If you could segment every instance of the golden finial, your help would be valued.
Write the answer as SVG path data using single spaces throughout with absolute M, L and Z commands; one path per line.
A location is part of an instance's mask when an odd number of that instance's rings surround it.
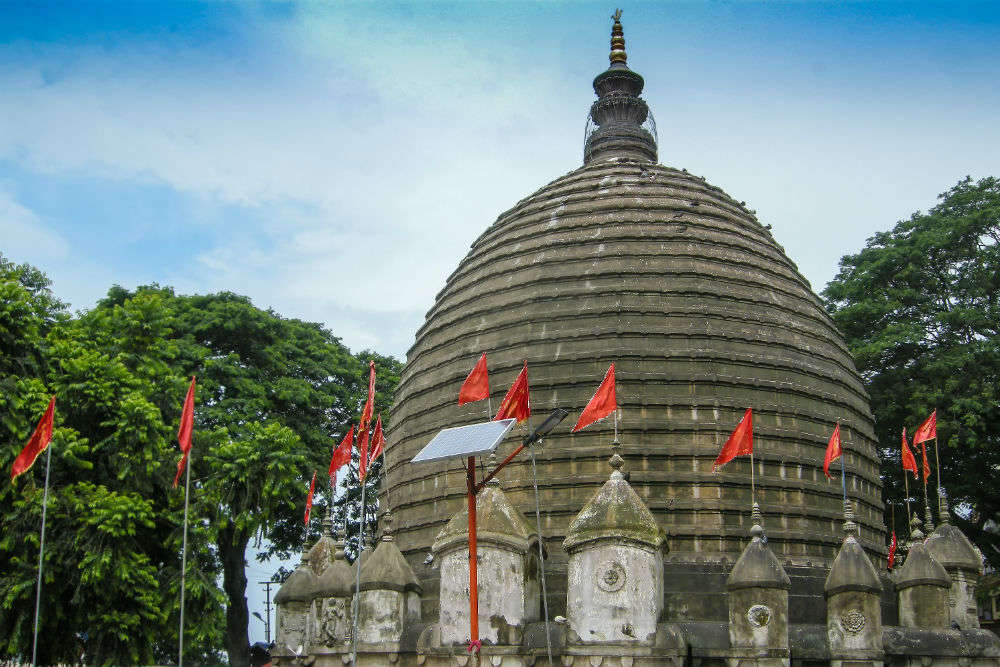
M 615 13 L 611 16 L 614 21 L 612 30 L 611 45 L 611 52 L 609 57 L 611 64 L 620 63 L 624 65 L 627 60 L 623 30 L 620 20 L 622 13 L 622 9 L 616 9 Z

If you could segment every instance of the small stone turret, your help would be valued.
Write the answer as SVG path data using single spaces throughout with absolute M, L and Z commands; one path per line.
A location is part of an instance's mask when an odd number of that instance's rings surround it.
M 844 539 L 826 581 L 824 590 L 827 601 L 827 633 L 831 655 L 831 667 L 841 667 L 846 662 L 863 661 L 873 667 L 880 667 L 884 656 L 881 618 L 880 597 L 882 588 L 877 571 L 858 540 L 858 527 L 854 520 L 853 511 L 849 501 L 845 501 Z
M 520 645 L 524 626 L 540 617 L 539 566 L 537 548 L 532 548 L 537 538 L 524 516 L 508 499 L 495 477 L 477 496 L 477 558 L 480 640 L 491 644 Z M 468 511 L 467 507 L 454 516 L 438 535 L 433 545 L 433 553 L 440 563 L 440 627 L 442 644 L 466 644 L 469 640 L 469 588 Z
M 313 593 L 316 587 L 317 578 L 310 566 L 308 556 L 304 554 L 298 565 L 281 586 L 275 596 L 274 601 L 276 608 L 276 633 L 277 653 L 300 653 L 309 644 L 309 624 L 308 620 Z
M 613 470 L 608 480 L 586 504 L 570 525 L 563 545 L 569 557 L 567 580 L 567 618 L 570 630 L 569 641 L 576 643 L 623 642 L 652 642 L 663 604 L 663 534 L 651 512 L 625 478 L 620 469 L 624 462 L 618 451 L 620 445 L 615 440 L 610 464 Z
M 754 502 L 752 518 L 751 540 L 732 569 L 727 584 L 729 599 L 729 627 L 730 645 L 735 658 L 739 658 L 742 665 L 752 663 L 758 666 L 788 667 L 790 661 L 788 645 L 788 595 L 790 580 L 783 567 L 768 546 L 758 505 Z
M 362 563 L 358 599 L 358 643 L 374 644 L 399 643 L 407 622 L 420 620 L 420 596 L 422 589 L 415 575 L 394 541 L 391 531 L 392 515 L 387 511 L 383 517 L 383 535 L 378 545 Z
M 965 535 L 955 526 L 950 523 L 950 517 L 946 498 L 941 492 L 939 525 L 926 541 L 926 548 L 931 557 L 943 566 L 947 572 L 951 582 L 948 604 L 950 621 L 962 629 L 978 629 L 979 625 L 975 593 L 979 577 L 983 570 L 982 558 Z
M 318 561 L 322 566 L 311 593 L 312 600 L 310 614 L 312 628 L 309 634 L 311 646 L 317 647 L 334 647 L 343 645 L 350 641 L 351 627 L 351 599 L 353 595 L 354 573 L 345 560 L 344 542 L 334 540 L 332 519 L 328 511 L 324 524 L 323 535 L 310 551 L 308 555 L 314 572 Z
M 902 567 L 897 571 L 895 583 L 898 596 L 900 626 L 924 629 L 940 629 L 949 627 L 948 594 L 951 584 L 951 580 L 943 566 L 931 557 L 924 543 L 924 538 L 919 517 L 915 515 L 911 518 L 911 541 L 908 554 Z

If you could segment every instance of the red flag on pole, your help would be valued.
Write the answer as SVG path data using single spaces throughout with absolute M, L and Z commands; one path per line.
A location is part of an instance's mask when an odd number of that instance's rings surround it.
M 840 437 L 840 426 L 838 422 L 829 440 L 826 451 L 823 469 L 825 475 L 830 479 L 829 469 L 830 463 L 842 455 L 842 451 Z
M 180 449 L 182 452 L 182 457 L 178 463 L 177 472 L 172 486 L 176 488 L 179 480 L 184 471 L 192 445 L 191 442 L 193 427 L 193 415 L 195 391 L 196 377 L 192 376 L 183 407 L 177 436 Z
M 923 480 L 925 485 L 931 474 L 931 472 L 927 455 L 926 440 L 921 441 L 922 454 Z
M 465 380 L 460 390 L 458 404 L 462 405 L 466 403 L 487 399 L 490 394 L 488 378 L 486 353 L 484 352 L 475 366 Z
M 369 424 L 373 414 L 373 408 L 375 389 L 375 379 L 376 377 L 374 361 L 369 361 L 369 377 L 368 396 L 361 416 L 359 428 L 361 432 L 367 433 Z
M 329 472 L 330 482 L 331 486 L 336 484 L 336 474 L 340 467 L 350 462 L 352 450 L 354 442 L 354 428 L 353 424 L 340 443 L 334 450 L 330 461 Z
M 897 540 L 896 535 L 894 529 L 892 533 L 891 541 L 888 553 L 887 566 L 887 570 L 892 570 L 894 566 L 897 547 Z
M 906 430 L 904 426 L 902 433 L 901 455 L 902 459 L 902 464 L 904 471 L 912 471 L 914 478 L 917 478 L 917 466 L 914 456 L 907 443 Z
M 304 524 L 308 527 L 315 488 L 316 476 L 317 473 L 314 469 L 314 472 L 307 497 L 304 518 Z
M 25 446 L 13 463 L 11 471 L 11 482 L 20 475 L 30 470 L 38 456 L 45 450 L 51 439 L 53 429 L 55 396 L 52 396 L 47 408 Z
M 381 416 L 379 413 L 374 430 L 371 442 L 371 447 L 368 458 L 368 469 L 372 465 L 379 456 L 383 454 L 384 437 Z
M 616 394 L 616 384 L 614 364 L 613 362 L 607 371 L 603 380 L 596 392 L 583 411 L 572 432 L 576 432 L 595 422 L 608 416 L 617 409 Z
M 519 423 L 526 420 L 530 415 L 529 390 L 526 359 L 523 368 L 513 383 L 502 401 L 494 420 L 513 418 Z
M 936 408 L 931 414 L 918 428 L 915 432 L 913 438 L 913 444 L 915 445 L 927 440 L 936 439 Z
M 753 450 L 753 437 L 752 408 L 748 408 L 743 417 L 722 448 L 713 466 L 713 472 L 720 467 L 738 456 L 751 454 Z
M 359 475 L 362 482 L 366 479 L 368 464 L 369 438 L 369 434 L 367 430 L 361 432 L 361 440 L 359 448 Z

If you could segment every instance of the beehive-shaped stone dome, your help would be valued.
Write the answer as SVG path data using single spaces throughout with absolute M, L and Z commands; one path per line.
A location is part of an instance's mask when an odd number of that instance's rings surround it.
M 754 409 L 757 500 L 768 519 L 770 547 L 787 564 L 828 568 L 839 544 L 841 485 L 821 473 L 825 446 L 836 421 L 840 420 L 848 471 L 848 495 L 856 503 L 861 544 L 871 552 L 884 552 L 881 496 L 868 397 L 844 341 L 803 276 L 751 210 L 699 176 L 652 162 L 651 135 L 639 132 L 642 105 L 625 100 L 617 117 L 600 116 L 599 142 L 588 141 L 585 164 L 520 201 L 483 232 L 440 291 L 411 347 L 398 389 L 386 454 L 388 501 L 398 521 L 398 544 L 433 599 L 437 572 L 422 562 L 439 530 L 467 501 L 463 462 L 411 465 L 409 461 L 440 429 L 485 420 L 485 401 L 457 406 L 458 388 L 481 354 L 486 351 L 494 409 L 526 359 L 535 424 L 556 407 L 579 411 L 585 406 L 612 361 L 616 365 L 622 451 L 633 487 L 666 531 L 668 562 L 731 563 L 740 555 L 750 519 L 750 460 L 740 457 L 713 474 L 712 461 L 748 406 Z M 558 608 L 566 559 L 561 546 L 569 522 L 606 479 L 605 458 L 613 427 L 610 419 L 571 435 L 573 416 L 546 439 L 537 456 L 544 538 L 551 557 L 550 598 Z M 507 495 L 524 514 L 534 514 L 530 461 L 523 455 L 505 470 Z M 640 99 L 642 79 L 597 77 L 598 95 Z M 500 449 L 501 458 L 515 445 L 513 436 Z

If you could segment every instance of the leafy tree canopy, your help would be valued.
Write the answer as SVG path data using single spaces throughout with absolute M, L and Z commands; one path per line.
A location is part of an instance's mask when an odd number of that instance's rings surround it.
M 43 593 L 41 662 L 67 661 L 85 650 L 92 664 L 132 664 L 176 660 L 183 490 L 171 488 L 179 454 L 175 440 L 181 404 L 191 375 L 198 376 L 191 470 L 191 496 L 185 627 L 186 662 L 210 664 L 220 661 L 219 647 L 225 646 L 230 664 L 248 664 L 245 555 L 250 542 L 269 545 L 263 556 L 298 551 L 305 537 L 302 522 L 306 486 L 313 470 L 325 470 L 334 440 L 360 411 L 367 388 L 366 367 L 370 352 L 355 357 L 321 325 L 285 318 L 232 293 L 182 296 L 156 284 L 131 291 L 115 286 L 95 308 L 71 319 L 47 290 L 47 281 L 34 269 L 3 263 L 0 344 L 22 362 L 0 369 L 0 380 L 14 389 L 1 397 L 3 463 L 8 470 L 51 394 L 57 395 Z M 0 624 L 15 629 L 0 646 L 0 653 L 26 655 L 30 647 L 44 464 L 0 491 L 0 511 L 5 529 L 0 541 Z M 387 372 L 381 374 L 376 406 L 387 407 L 398 378 L 398 361 L 382 357 Z
M 1000 462 L 1000 181 L 991 177 L 975 182 L 968 177 L 940 196 L 940 203 L 926 213 L 918 213 L 869 239 L 862 252 L 841 259 L 840 272 L 823 292 L 827 307 L 845 336 L 871 396 L 878 438 L 882 446 L 883 483 L 887 501 L 899 501 L 903 498 L 900 456 L 900 432 L 905 425 L 910 435 L 926 416 L 937 408 L 942 481 L 951 498 L 952 508 L 964 501 L 972 511 L 968 518 L 953 515 L 996 568 L 1000 566 L 1000 491 L 994 481 Z M 911 493 L 921 508 L 923 494 L 911 483 Z M 898 513 L 896 530 L 905 535 L 903 511 Z M 929 487 L 935 514 L 933 477 Z M 933 450 L 927 452 L 933 468 Z

